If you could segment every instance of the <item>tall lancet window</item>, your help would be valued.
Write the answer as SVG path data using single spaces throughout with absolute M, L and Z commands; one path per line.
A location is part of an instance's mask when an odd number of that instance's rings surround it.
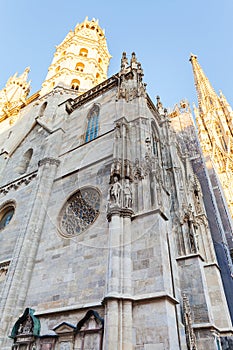
M 100 109 L 98 105 L 96 104 L 95 103 L 89 112 L 88 117 L 87 131 L 86 129 L 85 142 L 86 142 L 90 141 L 94 139 L 98 136 L 99 118 L 99 113 Z
M 152 128 L 152 149 L 153 155 L 157 157 L 158 159 L 160 154 L 159 144 L 159 141 L 158 134 L 156 126 L 154 122 L 153 121 L 151 126 Z

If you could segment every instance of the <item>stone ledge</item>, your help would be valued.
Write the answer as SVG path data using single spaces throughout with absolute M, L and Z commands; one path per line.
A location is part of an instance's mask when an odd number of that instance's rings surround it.
M 227 333 L 227 334 L 231 333 L 233 336 L 233 328 L 220 328 L 215 325 L 216 324 L 208 323 L 195 323 L 192 325 L 193 329 L 199 330 L 197 329 L 204 329 L 202 330 L 211 329 L 221 333 Z
M 17 180 L 13 181 L 12 182 L 5 185 L 1 187 L 0 188 L 0 195 L 1 193 L 5 195 L 11 190 L 17 190 L 22 184 L 27 185 L 37 176 L 37 171 L 38 170 L 34 171 L 21 177 L 17 178 Z
M 167 221 L 169 220 L 167 215 L 159 208 L 155 208 L 157 209 L 154 209 L 143 212 L 138 213 L 132 216 L 132 220 L 136 219 L 136 218 L 145 216 L 149 215 L 158 214 L 165 220 Z
M 175 305 L 180 303 L 179 302 L 176 298 L 175 298 L 169 294 L 161 293 L 146 294 L 142 295 L 135 296 L 118 294 L 114 294 L 110 294 L 104 297 L 102 301 L 84 304 L 78 304 L 70 306 L 63 307 L 45 310 L 37 311 L 35 312 L 35 316 L 40 316 L 52 314 L 59 313 L 74 311 L 79 311 L 83 309 L 101 307 L 109 300 L 121 300 L 130 301 L 133 303 L 143 303 L 155 301 L 159 301 L 163 299 L 167 300 L 173 304 Z
M 100 302 L 91 303 L 83 304 L 78 304 L 70 306 L 68 306 L 57 308 L 45 310 L 37 311 L 35 312 L 35 316 L 41 316 L 56 313 L 61 313 L 69 311 L 75 311 L 89 308 L 98 307 L 102 307 L 102 303 Z
M 158 301 L 162 299 L 166 299 L 173 303 L 174 304 L 179 304 L 179 301 L 175 298 L 169 294 L 168 294 L 162 292 L 158 293 L 146 294 L 134 296 L 118 294 L 116 293 L 105 296 L 102 303 L 104 304 L 106 300 L 123 300 L 130 301 L 134 303 L 142 303 L 154 301 Z
M 203 257 L 198 253 L 193 253 L 195 254 L 190 254 L 177 257 L 176 260 L 183 260 L 195 258 L 198 258 L 204 262 L 205 261 Z
M 205 269 L 206 268 L 211 267 L 216 267 L 219 271 L 220 269 L 219 265 L 215 262 L 211 263 L 207 263 L 203 265 Z

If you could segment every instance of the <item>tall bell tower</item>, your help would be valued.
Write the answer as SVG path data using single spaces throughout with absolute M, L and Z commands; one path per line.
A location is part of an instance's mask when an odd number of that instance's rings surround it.
M 42 86 L 40 94 L 42 96 L 48 93 L 56 86 L 61 86 L 65 88 L 73 89 L 77 91 L 78 95 L 83 93 L 107 79 L 107 72 L 111 56 L 109 53 L 104 32 L 98 24 L 98 20 L 93 19 L 89 21 L 87 16 L 83 23 L 77 25 L 74 30 L 69 32 L 61 44 L 56 47 L 56 51 L 52 62 L 48 70 L 47 76 Z
M 231 215 L 233 218 L 233 111 L 222 93 L 218 96 L 214 90 L 199 64 L 195 55 L 191 55 L 190 60 L 192 65 L 198 100 L 198 108 L 194 107 L 199 138 L 205 158 L 207 163 L 212 166 L 218 175 L 221 184 L 224 191 L 228 206 L 229 206 Z

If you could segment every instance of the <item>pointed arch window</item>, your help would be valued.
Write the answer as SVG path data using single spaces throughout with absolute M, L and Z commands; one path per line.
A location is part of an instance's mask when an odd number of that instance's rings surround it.
M 99 113 L 100 109 L 98 105 L 94 105 L 91 109 L 88 115 L 88 121 L 86 133 L 85 138 L 85 143 L 94 139 L 98 136 L 99 118 Z
M 0 230 L 4 229 L 10 222 L 14 214 L 15 210 L 15 206 L 13 202 L 9 202 L 11 203 L 8 203 L 1 209 L 0 214 Z
M 27 150 L 24 154 L 18 168 L 18 172 L 19 174 L 23 174 L 26 173 L 27 170 L 33 154 L 33 149 L 31 148 Z
M 227 150 L 227 145 L 225 141 L 223 133 L 221 127 L 218 123 L 215 123 L 215 129 L 220 142 L 222 147 L 226 152 Z
M 152 130 L 152 149 L 153 155 L 157 157 L 158 159 L 159 157 L 160 150 L 159 145 L 159 141 L 158 134 L 156 126 L 154 122 L 153 121 L 151 126 Z

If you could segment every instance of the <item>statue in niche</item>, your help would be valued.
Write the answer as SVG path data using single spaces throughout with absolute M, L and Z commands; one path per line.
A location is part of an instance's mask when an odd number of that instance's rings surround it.
M 195 189 L 194 192 L 195 198 L 194 196 L 195 202 L 195 203 L 197 214 L 200 214 L 202 212 L 202 208 L 199 195 L 199 191 Z
M 194 235 L 192 230 L 190 229 L 189 233 L 189 237 L 191 250 L 192 253 L 196 253 L 197 250 L 196 247 Z
M 118 179 L 118 176 L 114 175 L 113 180 L 113 184 L 110 185 L 108 199 L 109 203 L 114 205 L 119 206 L 121 205 L 121 201 L 122 187 Z
M 18 334 L 28 334 L 32 333 L 33 323 L 31 317 L 28 315 L 26 320 L 24 324 L 20 324 L 18 331 Z
M 125 181 L 123 189 L 124 201 L 124 207 L 127 208 L 131 208 L 132 206 L 132 189 L 129 178 L 126 178 Z
M 196 253 L 197 251 L 196 241 L 195 236 L 193 230 L 193 223 L 190 219 L 189 215 L 187 214 L 186 213 L 184 220 L 183 225 L 184 223 L 184 231 L 187 236 L 188 236 L 190 247 L 191 253 Z

